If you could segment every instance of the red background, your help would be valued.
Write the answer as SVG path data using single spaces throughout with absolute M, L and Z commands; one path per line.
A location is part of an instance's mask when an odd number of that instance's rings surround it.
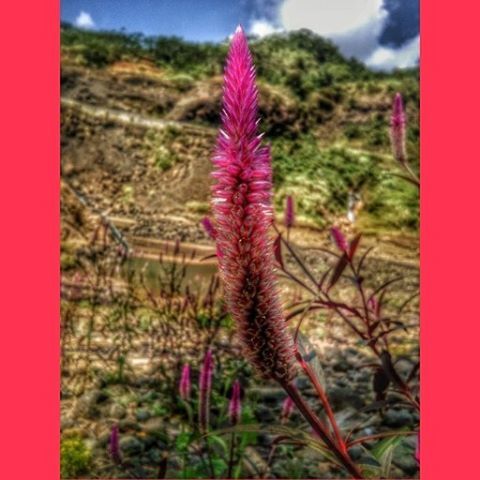
M 4 2 L 1 7 L 0 140 L 0 276 L 1 280 L 0 299 L 0 382 L 0 479 L 55 479 L 59 477 L 59 78 L 59 3 L 51 0 L 30 1 Z M 421 5 L 421 343 L 422 357 L 421 476 L 423 480 L 480 479 L 480 471 L 478 378 L 480 318 L 475 306 L 479 298 L 479 209 L 480 72 L 478 58 L 480 3 L 472 0 L 457 2 L 422 0 Z

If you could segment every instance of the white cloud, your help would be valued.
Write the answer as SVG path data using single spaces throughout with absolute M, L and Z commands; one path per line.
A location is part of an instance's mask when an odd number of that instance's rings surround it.
M 95 27 L 95 24 L 91 16 L 88 12 L 82 11 L 80 13 L 75 20 L 75 25 L 80 28 L 90 29 Z
M 396 49 L 380 46 L 375 50 L 365 63 L 373 69 L 390 70 L 396 68 L 405 68 L 414 67 L 417 63 L 419 56 L 420 37 L 418 36 L 406 42 L 402 47 Z
M 279 29 L 275 27 L 272 23 L 265 19 L 256 19 L 251 22 L 249 32 L 251 34 L 261 37 L 272 34 L 279 31 Z
M 383 8 L 383 0 L 285 0 L 280 9 L 280 16 L 283 24 L 288 30 L 303 28 L 307 28 L 324 36 L 341 35 L 361 28 L 368 24 L 372 23 L 383 22 L 386 13 Z
M 402 68 L 414 65 L 418 55 L 418 40 L 414 39 L 398 49 L 384 47 L 379 44 L 379 38 L 386 24 L 388 13 L 384 7 L 384 0 L 284 0 L 279 6 L 278 15 L 279 22 L 286 30 L 309 29 L 322 36 L 331 39 L 345 56 L 354 57 L 365 62 L 373 68 L 383 69 Z

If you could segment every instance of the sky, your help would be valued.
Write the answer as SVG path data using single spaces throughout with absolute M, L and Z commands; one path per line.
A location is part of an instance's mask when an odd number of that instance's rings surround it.
M 222 41 L 230 35 L 239 23 L 250 33 L 263 36 L 273 33 L 307 28 L 333 41 L 347 57 L 355 57 L 374 69 L 383 70 L 412 67 L 417 64 L 419 53 L 419 0 L 61 0 L 61 19 L 82 28 L 97 30 L 122 30 L 150 35 L 175 35 L 191 41 Z

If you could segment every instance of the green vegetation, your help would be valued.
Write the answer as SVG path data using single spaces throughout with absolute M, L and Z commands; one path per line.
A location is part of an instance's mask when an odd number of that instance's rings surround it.
M 365 209 L 372 222 L 390 228 L 416 228 L 418 224 L 418 193 L 414 187 L 393 174 L 388 161 L 381 156 L 369 152 L 338 146 L 322 148 L 312 136 L 304 136 L 295 141 L 277 140 L 272 147 L 274 166 L 274 182 L 278 189 L 276 197 L 277 207 L 281 210 L 286 196 L 290 194 L 296 198 L 297 206 L 301 214 L 321 225 L 326 225 L 338 212 L 346 212 L 349 192 L 360 193 L 365 204 Z
M 345 215 L 349 192 L 358 192 L 364 205 L 361 215 L 362 226 L 383 229 L 415 229 L 418 225 L 418 192 L 407 182 L 395 176 L 401 172 L 391 156 L 388 130 L 391 103 L 394 93 L 400 90 L 406 102 L 408 125 L 407 149 L 412 167 L 418 172 L 419 130 L 419 93 L 418 68 L 390 73 L 373 72 L 356 60 L 344 58 L 334 44 L 307 30 L 300 30 L 295 32 L 276 34 L 261 39 L 251 38 L 251 45 L 259 79 L 261 127 L 272 144 L 277 208 L 282 210 L 284 197 L 288 194 L 295 195 L 299 216 L 320 225 L 332 224 L 336 217 Z M 178 105 L 176 119 L 217 127 L 219 118 L 220 78 L 228 44 L 190 43 L 175 37 L 146 37 L 140 34 L 84 31 L 65 24 L 61 26 L 63 58 L 87 68 L 101 69 L 118 61 L 146 62 L 159 72 L 166 106 L 161 115 L 167 115 Z M 151 160 L 163 173 L 180 161 L 171 147 L 177 136 L 186 133 L 167 130 L 163 133 L 150 133 L 144 148 Z M 205 151 L 205 159 L 211 154 Z
M 86 473 L 91 462 L 91 453 L 81 438 L 75 437 L 63 439 L 61 443 L 61 478 L 77 478 L 78 476 Z

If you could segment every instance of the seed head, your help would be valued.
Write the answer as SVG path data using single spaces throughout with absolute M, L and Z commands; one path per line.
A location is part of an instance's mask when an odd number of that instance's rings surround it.
M 216 236 L 216 230 L 211 221 L 209 217 L 204 217 L 201 221 L 203 227 L 205 231 L 212 240 L 215 240 Z
M 295 219 L 294 202 L 293 197 L 289 195 L 286 199 L 285 214 L 285 225 L 287 229 L 289 229 L 293 226 Z
M 404 109 L 403 100 L 401 94 L 397 93 L 394 98 L 393 109 L 391 119 L 391 126 L 390 135 L 393 154 L 395 159 L 402 164 L 406 163 L 407 159 L 406 152 L 406 117 Z
M 121 463 L 122 459 L 119 442 L 119 430 L 118 425 L 114 424 L 112 427 L 109 439 L 108 447 L 108 451 L 110 456 L 114 462 L 118 464 Z
M 202 432 L 208 431 L 210 403 L 210 397 L 212 380 L 214 364 L 211 350 L 208 350 L 205 355 L 200 373 L 199 382 L 199 389 L 200 393 L 199 404 L 199 425 Z
M 292 337 L 286 329 L 275 278 L 272 240 L 268 233 L 273 218 L 271 157 L 269 148 L 261 145 L 261 137 L 256 129 L 259 121 L 254 67 L 243 30 L 238 27 L 232 39 L 225 68 L 222 123 L 213 160 L 214 168 L 212 175 L 216 182 L 212 188 L 213 198 L 213 210 L 217 231 L 216 243 L 220 274 L 223 280 L 226 304 L 236 323 L 246 354 L 263 377 L 289 381 L 294 375 L 294 353 Z
M 190 364 L 185 364 L 182 369 L 181 379 L 179 385 L 179 393 L 180 397 L 184 400 L 189 400 L 190 398 L 191 389 L 190 368 Z
M 236 380 L 233 385 L 232 391 L 232 395 L 229 404 L 229 417 L 232 425 L 236 425 L 239 421 L 241 416 L 241 388 L 239 380 Z
M 288 396 L 283 402 L 282 407 L 281 418 L 282 422 L 286 422 L 289 418 L 293 412 L 294 404 L 293 400 Z

